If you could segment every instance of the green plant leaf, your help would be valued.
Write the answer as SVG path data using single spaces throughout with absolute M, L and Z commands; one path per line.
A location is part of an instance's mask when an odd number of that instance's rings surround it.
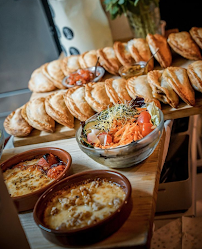
M 125 1 L 123 0 L 119 0 L 118 3 L 119 4 L 121 5 L 124 4 Z

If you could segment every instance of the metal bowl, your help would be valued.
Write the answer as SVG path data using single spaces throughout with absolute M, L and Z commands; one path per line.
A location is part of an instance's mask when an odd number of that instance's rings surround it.
M 97 82 L 101 80 L 105 73 L 105 69 L 103 67 L 99 66 L 97 66 L 96 72 L 99 72 L 99 76 L 95 77 L 91 82 Z M 70 88 L 75 86 L 79 86 L 77 85 L 71 85 L 67 84 L 67 80 L 69 77 L 70 76 L 66 76 L 62 81 L 62 83 L 66 88 Z M 86 70 L 86 69 L 93 73 L 95 72 L 95 67 L 90 67 L 88 68 L 84 69 Z M 74 72 L 72 73 L 74 74 L 78 72 L 78 70 Z
M 133 166 L 141 162 L 150 156 L 156 147 L 161 137 L 163 131 L 164 125 L 164 119 L 162 111 L 159 108 L 160 118 L 160 124 L 150 133 L 146 136 L 140 140 L 136 141 L 126 145 L 108 149 L 90 148 L 83 145 L 80 140 L 82 130 L 82 126 L 77 130 L 76 135 L 76 139 L 79 146 L 81 150 L 91 158 L 97 162 L 111 168 L 124 168 L 128 167 Z M 96 114 L 86 121 L 86 122 L 95 120 L 98 114 Z

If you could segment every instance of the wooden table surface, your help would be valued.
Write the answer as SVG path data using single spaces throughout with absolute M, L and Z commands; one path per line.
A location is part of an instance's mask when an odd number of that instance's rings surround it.
M 132 189 L 133 208 L 129 217 L 121 228 L 111 236 L 100 242 L 87 247 L 87 248 L 92 249 L 118 248 L 150 248 L 151 237 L 157 196 L 162 158 L 162 153 L 165 137 L 165 133 L 163 133 L 162 137 L 157 147 L 150 157 L 143 162 L 135 166 L 123 169 L 117 171 L 125 175 L 131 183 Z M 66 150 L 72 155 L 72 161 L 71 174 L 87 170 L 96 169 L 110 169 L 94 161 L 79 149 L 75 138 L 72 138 L 64 140 L 60 140 L 53 142 L 25 146 L 4 150 L 0 163 L 15 154 L 34 148 L 50 146 L 58 147 Z M 19 216 L 22 224 L 32 249 L 43 249 L 47 248 L 52 249 L 59 249 L 60 247 L 53 244 L 46 240 L 42 235 L 39 229 L 36 225 L 33 219 L 32 212 L 27 212 L 19 214 Z

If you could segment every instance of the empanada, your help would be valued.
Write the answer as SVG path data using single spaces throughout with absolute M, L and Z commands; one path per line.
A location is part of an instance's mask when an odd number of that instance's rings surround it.
M 49 63 L 46 63 L 42 68 L 42 72 L 52 81 L 55 86 L 56 87 L 60 89 L 67 89 L 65 88 L 67 87 L 63 86 L 62 81 L 63 80 L 65 76 L 61 68 L 62 61 L 60 60 L 55 60 Z
M 89 83 L 85 85 L 85 98 L 88 103 L 94 111 L 99 112 L 100 112 L 113 105 L 113 104 L 107 94 L 106 91 L 104 82 L 98 82 L 96 83 Z
M 129 44 L 120 42 L 116 41 L 118 42 L 114 42 L 113 49 L 114 47 L 115 54 L 120 62 L 123 66 L 129 66 L 134 64 L 135 62 L 135 61 L 130 52 L 128 46 L 128 45 Z
M 75 86 L 77 87 L 69 88 L 67 91 L 64 95 L 64 100 L 66 105 L 73 116 L 82 121 L 85 121 L 93 115 L 95 114 L 95 113 L 85 99 L 85 87 L 81 86 Z
M 21 113 L 23 117 L 32 127 L 42 131 L 50 132 L 54 132 L 55 128 L 55 122 L 47 113 L 45 109 L 45 98 L 43 97 L 39 97 L 41 98 L 36 98 L 32 99 L 23 106 Z
M 190 31 L 189 31 L 193 39 L 202 50 L 202 28 L 194 27 L 192 27 Z
M 166 104 L 168 104 L 174 108 L 175 108 L 178 106 L 179 102 L 179 98 L 175 91 L 173 89 L 168 82 L 166 77 L 164 77 L 164 71 L 162 70 L 152 70 L 154 71 L 150 71 L 147 75 L 147 79 L 152 89 L 152 93 L 153 97 Z
M 149 46 L 146 40 L 147 39 L 139 38 L 134 38 L 128 42 L 128 48 L 131 54 L 135 61 L 136 62 L 143 61 L 147 62 L 151 57 L 151 52 L 149 48 Z M 154 66 L 154 60 L 153 58 L 149 61 L 148 66 L 148 71 L 149 71 L 153 70 Z
M 15 136 L 24 137 L 24 136 L 28 136 L 31 132 L 33 128 L 34 127 L 30 126 L 28 122 L 22 117 L 21 113 L 22 107 L 20 107 L 7 116 L 3 124 L 5 129 L 8 134 Z
M 80 64 L 79 63 L 79 59 L 80 55 L 73 55 L 66 57 L 62 60 L 61 67 L 62 70 L 65 76 L 68 76 L 69 74 L 74 72 L 81 68 Z
M 86 52 L 80 55 L 79 59 L 79 63 L 81 67 L 82 68 L 84 69 L 90 67 L 94 67 L 96 65 L 97 59 L 97 54 L 96 50 L 93 50 Z
M 145 103 L 147 103 L 154 102 L 157 107 L 161 108 L 160 102 L 152 96 L 152 89 L 147 79 L 147 75 L 142 75 L 140 76 L 136 76 L 131 78 L 127 80 L 126 84 L 126 88 L 129 94 L 132 99 L 136 99 L 138 97 L 144 98 Z
M 202 61 L 197 61 L 192 63 L 188 66 L 187 71 L 187 73 L 188 75 L 193 88 L 197 91 L 202 92 Z
M 175 52 L 188 59 L 193 60 L 200 60 L 201 58 L 201 54 L 199 48 L 193 40 L 188 32 L 180 32 L 176 33 L 171 33 L 168 37 L 168 42 L 171 47 Z
M 186 69 L 185 68 L 177 67 L 170 67 L 165 69 L 163 74 L 165 75 L 167 81 L 170 85 L 183 101 L 189 105 L 194 106 L 195 104 L 195 94 L 194 90 L 191 85 L 189 81 L 189 80 Z
M 36 69 L 32 74 L 28 84 L 28 87 L 31 91 L 40 93 L 41 92 L 49 92 L 54 90 L 57 89 L 53 83 L 42 71 L 42 67 Z
M 63 96 L 66 92 L 68 90 L 64 91 L 62 90 L 57 92 L 56 92 L 47 96 L 45 100 L 45 106 L 47 114 L 53 118 L 56 121 L 61 124 L 70 128 L 73 128 L 74 126 L 74 117 L 70 112 L 65 103 Z
M 125 103 L 131 101 L 131 98 L 128 93 L 126 87 L 126 80 L 122 78 L 114 79 L 113 78 L 105 80 L 105 86 L 108 97 L 109 95 L 110 101 L 114 104 L 121 103 Z
M 154 56 L 155 58 L 159 63 L 161 67 L 165 68 L 171 65 L 172 61 L 172 57 L 170 49 L 167 43 L 166 38 L 159 34 L 157 34 L 151 35 L 153 34 L 148 34 L 146 38 L 147 41 L 150 49 L 153 55 L 158 49 L 159 49 L 157 53 Z
M 105 47 L 105 48 L 97 50 L 97 57 L 99 57 L 99 61 L 101 66 L 102 66 L 110 73 L 116 75 L 118 75 L 119 69 L 122 65 L 121 64 L 117 58 L 115 54 L 114 49 L 111 47 Z

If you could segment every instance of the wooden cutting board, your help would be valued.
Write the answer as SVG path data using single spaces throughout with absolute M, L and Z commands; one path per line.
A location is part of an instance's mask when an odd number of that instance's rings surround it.
M 152 230 L 158 189 L 163 150 L 164 146 L 165 133 L 163 133 L 161 140 L 152 155 L 143 162 L 135 166 L 116 171 L 125 175 L 131 183 L 132 187 L 133 208 L 131 214 L 124 224 L 118 231 L 108 238 L 100 242 L 84 248 L 93 249 L 120 248 L 150 248 L 150 244 L 152 235 Z M 81 151 L 78 146 L 74 137 L 69 139 L 63 140 L 20 147 L 3 151 L 1 162 L 18 153 L 31 149 L 50 146 L 58 147 L 66 150 L 71 154 L 72 158 L 71 174 L 77 173 L 83 171 L 95 169 L 110 169 L 94 161 Z M 55 245 L 46 240 L 42 235 L 39 229 L 34 222 L 32 212 L 27 212 L 19 215 L 23 227 L 29 242 L 32 249 L 60 249 L 61 247 Z

